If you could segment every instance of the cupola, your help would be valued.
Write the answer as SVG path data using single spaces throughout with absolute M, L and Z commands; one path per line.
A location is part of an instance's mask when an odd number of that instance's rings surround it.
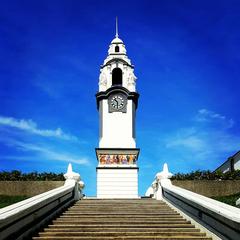
M 118 85 L 126 88 L 131 92 L 136 91 L 136 77 L 134 73 L 134 67 L 131 63 L 131 61 L 128 57 L 126 53 L 127 53 L 124 43 L 119 37 L 118 30 L 118 24 L 116 19 L 116 31 L 115 38 L 111 42 L 109 46 L 108 55 L 104 61 L 103 65 L 101 66 L 99 80 L 99 91 L 105 91 L 114 86 Z

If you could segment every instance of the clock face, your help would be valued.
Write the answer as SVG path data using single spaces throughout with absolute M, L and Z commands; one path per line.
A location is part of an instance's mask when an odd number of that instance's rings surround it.
M 110 103 L 113 109 L 120 110 L 123 108 L 124 108 L 125 104 L 125 99 L 120 95 L 115 95 L 111 98 Z

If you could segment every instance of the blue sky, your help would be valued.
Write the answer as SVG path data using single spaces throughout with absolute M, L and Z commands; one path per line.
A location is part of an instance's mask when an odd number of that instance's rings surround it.
M 17 169 L 24 172 L 35 171 L 65 172 L 69 161 L 73 164 L 74 171 L 79 172 L 86 185 L 86 195 L 95 195 L 96 187 L 96 164 L 95 149 L 98 145 L 98 116 L 95 97 L 98 87 L 99 68 L 106 56 L 109 44 L 114 37 L 115 15 L 119 17 L 119 33 L 126 46 L 128 55 L 135 66 L 135 73 L 137 77 L 137 88 L 140 95 L 137 117 L 137 144 L 141 150 L 139 160 L 139 193 L 143 194 L 157 172 L 161 170 L 164 162 L 168 163 L 171 172 L 187 172 L 198 169 L 213 170 L 228 157 L 238 151 L 240 146 L 240 113 L 239 109 L 240 75 L 240 32 L 240 1 L 171 0 L 157 1 L 80 1 L 74 0 L 42 1 L 0 1 L 0 164 L 0 171 Z

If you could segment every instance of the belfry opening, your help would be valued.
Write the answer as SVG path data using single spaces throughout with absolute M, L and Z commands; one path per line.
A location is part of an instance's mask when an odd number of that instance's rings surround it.
M 119 46 L 116 46 L 115 48 L 115 52 L 119 52 Z
M 122 85 L 122 70 L 119 68 L 114 68 L 112 72 L 112 86 L 118 85 Z

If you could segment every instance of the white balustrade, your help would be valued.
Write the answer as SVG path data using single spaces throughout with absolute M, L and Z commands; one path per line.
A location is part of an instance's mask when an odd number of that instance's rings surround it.
M 172 175 L 168 170 L 167 164 L 165 163 L 162 171 L 156 174 L 155 179 L 151 185 L 148 189 L 145 195 L 147 196 L 151 196 L 156 199 L 166 201 L 171 203 L 178 209 L 182 211 L 193 219 L 207 228 L 222 239 L 240 240 L 240 209 L 207 197 L 173 185 L 172 184 L 170 179 Z M 240 205 L 240 199 L 239 202 Z
M 67 172 L 64 176 L 66 180 L 64 186 L 54 189 L 30 198 L 0 209 L 0 240 L 10 239 L 14 239 L 19 240 L 29 236 L 35 231 L 37 230 L 59 213 L 65 208 L 69 206 L 77 200 L 81 199 L 83 195 L 82 191 L 84 187 L 84 182 L 79 180 L 81 179 L 79 174 L 72 171 L 72 166 L 69 164 Z

